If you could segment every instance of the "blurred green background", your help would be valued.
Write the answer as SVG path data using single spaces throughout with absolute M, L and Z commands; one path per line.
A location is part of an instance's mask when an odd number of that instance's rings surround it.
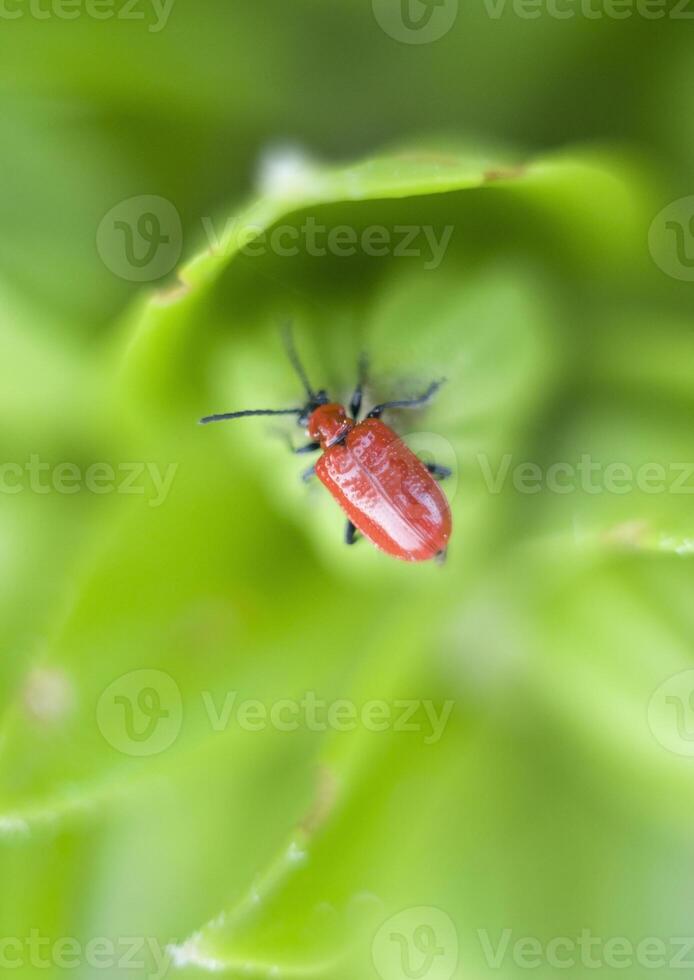
M 3 417 L 0 486 L 0 967 L 22 977 L 315 977 L 386 980 L 607 974 L 664 977 L 694 961 L 691 810 L 694 725 L 692 449 L 694 240 L 691 12 L 679 4 L 550 4 L 297 0 L 174 0 L 173 5 L 6 0 L 0 12 L 0 402 Z M 362 543 L 343 548 L 343 517 L 324 491 L 298 480 L 306 459 L 289 454 L 282 440 L 303 438 L 291 422 L 258 420 L 200 429 L 195 420 L 211 411 L 298 404 L 298 384 L 283 356 L 277 323 L 291 317 L 314 384 L 347 398 L 361 349 L 372 357 L 367 403 L 417 392 L 442 373 L 449 379 L 432 408 L 389 419 L 423 456 L 450 465 L 454 533 L 445 567 L 399 564 Z M 307 222 L 354 237 L 353 254 L 308 245 Z M 385 255 L 362 246 L 375 227 L 387 235 Z M 414 254 L 401 254 L 402 228 L 415 229 Z

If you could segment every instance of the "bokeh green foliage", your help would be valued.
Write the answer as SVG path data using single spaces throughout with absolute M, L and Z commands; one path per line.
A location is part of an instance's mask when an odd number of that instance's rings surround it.
M 171 493 L 160 508 L 141 497 L 21 493 L 3 498 L 1 515 L 0 933 L 7 936 L 149 936 L 188 944 L 179 976 L 193 976 L 211 960 L 235 976 L 250 963 L 257 974 L 375 977 L 368 950 L 373 929 L 402 907 L 438 906 L 459 928 L 462 977 L 487 971 L 476 930 L 551 938 L 581 932 L 630 937 L 687 935 L 686 858 L 691 853 L 689 767 L 654 741 L 645 720 L 650 695 L 665 678 L 691 664 L 691 508 L 685 495 L 488 492 L 478 460 L 576 461 L 583 452 L 608 462 L 688 461 L 692 393 L 687 284 L 667 282 L 646 253 L 648 223 L 684 173 L 691 147 L 652 110 L 648 76 L 671 54 L 673 73 L 684 60 L 666 25 L 628 24 L 614 56 L 617 25 L 486 19 L 479 11 L 461 10 L 461 29 L 428 50 L 406 50 L 379 32 L 368 9 L 326 5 L 189 4 L 180 0 L 167 30 L 154 38 L 127 24 L 16 22 L 0 75 L 12 79 L 0 125 L 16 161 L 0 163 L 9 210 L 1 239 L 0 390 L 5 458 L 23 462 L 33 452 L 49 463 L 136 460 L 177 465 Z M 396 427 L 443 438 L 456 464 L 454 536 L 445 568 L 400 565 L 362 545 L 344 552 L 341 515 L 326 495 L 296 479 L 302 464 L 286 452 L 273 427 L 261 421 L 201 430 L 194 421 L 209 410 L 296 403 L 296 383 L 283 358 L 276 324 L 290 315 L 312 378 L 345 397 L 360 350 L 371 353 L 370 401 L 448 376 L 437 403 L 424 414 L 393 417 Z M 454 710 L 441 740 L 426 745 L 420 732 L 212 732 L 201 694 L 220 702 L 229 690 L 270 704 L 280 698 L 454 700 Z M 312 215 L 327 226 L 453 225 L 452 241 L 439 268 L 426 269 L 421 258 L 245 255 L 228 242 L 215 255 L 203 247 L 197 215 L 294 225 Z M 189 241 L 181 281 L 135 297 L 100 264 L 93 239 L 100 216 L 121 197 L 154 191 L 177 201 Z M 100 695 L 115 678 L 143 667 L 171 674 L 181 690 L 185 723 L 173 747 L 151 759 L 121 755 L 101 736 L 94 716 Z M 356 163 L 320 168 L 301 194 L 243 199 L 259 146 L 288 134 Z M 608 135 L 643 139 L 672 160 L 669 172 L 644 160 L 643 147 L 540 152 L 546 143 Z M 70 707 L 54 721 L 37 718 L 27 704 L 33 683 L 53 670 L 69 683 Z M 469 131 L 486 127 L 490 149 L 429 137 L 370 157 L 374 145 L 434 127 Z M 590 94 L 574 91 L 588 52 L 598 60 Z M 618 75 L 632 112 L 618 114 L 608 86 Z M 331 32 L 330 43 L 305 40 L 306 23 Z M 492 146 L 512 136 L 535 152 Z M 511 960 L 497 974 L 516 975 Z

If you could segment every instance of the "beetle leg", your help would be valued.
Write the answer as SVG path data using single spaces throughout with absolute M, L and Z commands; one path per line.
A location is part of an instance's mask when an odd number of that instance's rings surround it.
M 363 393 L 361 383 L 358 383 L 351 398 L 349 408 L 351 417 L 356 421 L 360 413 Z
M 295 454 L 304 454 L 316 451 L 320 448 L 320 444 L 317 442 L 311 442 L 303 446 L 296 448 L 292 447 L 292 452 Z M 315 467 L 312 465 L 300 473 L 303 482 L 308 482 L 315 473 Z
M 355 420 L 358 418 L 361 408 L 363 392 L 363 387 L 365 383 L 368 363 L 365 355 L 361 353 L 358 364 L 358 380 L 350 402 L 350 411 L 351 417 Z
M 444 382 L 444 378 L 431 383 L 429 387 L 422 395 L 411 399 L 397 400 L 380 404 L 376 406 L 367 414 L 366 418 L 379 418 L 385 410 L 393 408 L 402 408 L 417 407 L 425 404 L 429 401 Z
M 348 545 L 352 545 L 355 543 L 358 532 L 354 524 L 348 519 L 346 526 L 345 533 L 345 543 Z
M 451 476 L 452 472 L 450 468 L 433 463 L 426 463 L 426 468 L 431 475 L 440 480 L 443 480 Z
M 274 429 L 273 434 L 284 442 L 291 453 L 300 454 L 311 452 L 320 448 L 320 444 L 317 442 L 312 442 L 300 447 L 296 448 L 293 443 L 291 436 L 286 431 L 279 429 Z
M 442 565 L 445 563 L 447 556 L 447 549 L 444 549 L 440 551 L 435 555 L 434 560 L 438 565 Z

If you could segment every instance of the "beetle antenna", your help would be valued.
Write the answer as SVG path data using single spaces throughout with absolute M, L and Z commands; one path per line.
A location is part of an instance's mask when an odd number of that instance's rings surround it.
M 282 328 L 282 334 L 285 347 L 290 362 L 301 381 L 310 401 L 313 402 L 317 400 L 317 396 L 311 386 L 304 368 L 298 355 L 294 342 L 292 325 L 291 321 L 287 321 Z
M 292 408 L 280 410 L 245 410 L 228 413 L 215 414 L 204 417 L 199 420 L 199 424 L 206 424 L 219 421 L 252 416 L 260 416 L 281 415 L 292 414 L 301 415 L 305 412 L 303 408 Z

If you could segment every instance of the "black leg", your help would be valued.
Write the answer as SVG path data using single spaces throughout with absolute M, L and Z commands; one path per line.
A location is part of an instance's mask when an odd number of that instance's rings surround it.
M 320 448 L 320 444 L 317 442 L 311 442 L 303 446 L 296 448 L 291 447 L 294 454 L 304 454 L 316 451 Z M 304 482 L 308 482 L 315 474 L 315 468 L 313 465 L 302 471 L 301 478 Z
M 442 565 L 445 563 L 447 556 L 447 549 L 443 549 L 436 554 L 434 560 L 438 565 Z
M 358 383 L 352 396 L 349 408 L 352 419 L 356 420 L 358 417 L 361 409 L 362 397 L 363 392 L 361 383 Z
M 443 480 L 451 476 L 452 470 L 447 467 L 433 463 L 425 464 L 428 471 L 431 475 L 440 480 Z
M 345 531 L 345 543 L 348 545 L 352 545 L 355 543 L 358 532 L 354 524 L 348 519 Z
M 429 387 L 421 396 L 411 399 L 398 400 L 384 403 L 376 406 L 367 414 L 366 418 L 380 418 L 384 411 L 393 408 L 404 408 L 417 407 L 426 404 L 433 396 L 443 383 L 445 379 L 432 382 Z
M 359 358 L 358 367 L 358 381 L 350 402 L 350 411 L 351 417 L 355 420 L 358 418 L 361 408 L 363 392 L 363 387 L 366 381 L 366 376 L 368 365 L 366 357 L 363 353 Z
M 291 453 L 298 454 L 308 453 L 319 449 L 321 445 L 317 442 L 311 442 L 303 446 L 296 448 L 294 445 L 290 434 L 283 430 L 277 429 L 273 433 L 284 442 Z

